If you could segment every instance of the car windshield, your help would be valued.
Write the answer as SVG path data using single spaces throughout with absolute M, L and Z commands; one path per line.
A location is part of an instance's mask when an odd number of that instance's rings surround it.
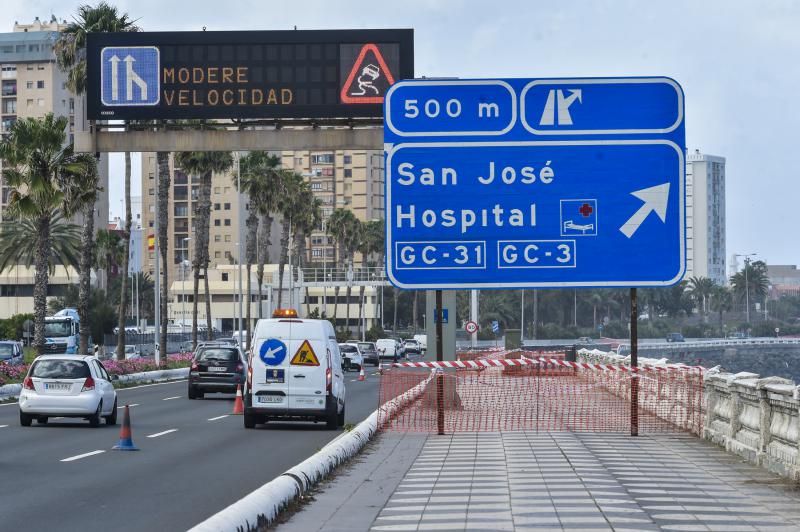
M 8 344 L 0 344 L 0 360 L 6 360 L 12 358 L 13 354 L 13 349 L 12 345 Z
M 359 343 L 358 346 L 363 350 L 374 350 L 374 345 L 371 343 Z
M 238 354 L 235 349 L 225 348 L 203 348 L 197 355 L 196 361 L 224 361 L 229 362 L 238 360 Z
M 75 379 L 86 378 L 90 376 L 90 371 L 88 365 L 84 362 L 80 360 L 52 359 L 36 361 L 31 371 L 31 377 L 54 379 Z
M 350 353 L 355 353 L 358 351 L 356 347 L 351 345 L 340 345 L 340 350 L 341 352 Z
M 71 335 L 71 329 L 69 321 L 60 321 L 58 322 L 45 322 L 44 337 L 66 337 Z

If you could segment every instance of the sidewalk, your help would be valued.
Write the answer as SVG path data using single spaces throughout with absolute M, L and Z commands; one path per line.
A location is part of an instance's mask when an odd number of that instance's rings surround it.
M 800 489 L 693 436 L 675 435 L 628 436 L 608 433 L 518 432 L 510 433 L 472 433 L 443 436 L 384 433 L 363 460 L 327 486 L 314 501 L 277 530 L 282 532 L 306 530 L 357 531 L 372 530 L 583 530 L 644 531 L 649 530 L 800 531 Z

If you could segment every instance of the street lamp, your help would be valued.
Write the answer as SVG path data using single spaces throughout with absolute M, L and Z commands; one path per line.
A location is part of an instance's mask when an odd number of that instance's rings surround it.
M 188 244 L 192 237 L 187 237 L 182 239 L 183 249 L 183 259 L 181 263 L 182 283 L 181 289 L 182 293 L 181 297 L 182 301 L 181 331 L 182 336 L 181 337 L 183 342 L 183 335 L 185 326 L 186 314 L 185 303 L 186 297 L 185 282 L 187 263 L 189 262 L 187 258 L 188 254 Z
M 750 262 L 750 257 L 756 256 L 758 253 L 751 253 L 747 254 L 734 254 L 734 257 L 744 257 L 745 265 L 744 271 L 745 273 L 745 279 L 746 301 L 746 320 L 749 326 L 750 322 L 750 317 L 749 294 L 749 288 L 748 269 Z

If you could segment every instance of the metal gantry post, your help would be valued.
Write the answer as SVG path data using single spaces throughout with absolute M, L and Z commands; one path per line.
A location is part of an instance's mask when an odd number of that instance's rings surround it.
M 630 412 L 631 436 L 638 436 L 639 431 L 638 408 L 639 383 L 638 364 L 638 311 L 637 288 L 630 288 L 630 295 L 631 312 L 630 321 L 631 361 L 631 395 Z
M 242 299 L 243 295 L 242 286 L 242 249 L 243 245 L 242 232 L 242 199 L 241 184 L 240 161 L 241 156 L 239 152 L 235 152 L 236 156 L 237 186 L 237 210 L 238 238 L 239 242 L 238 253 L 238 265 L 239 287 L 238 291 L 239 305 L 239 314 L 238 331 L 240 332 L 245 328 L 242 326 L 243 320 L 243 303 Z
M 158 210 L 156 207 L 156 212 L 154 224 L 155 238 L 154 237 L 155 244 L 154 248 L 155 254 L 155 275 L 154 286 L 155 300 L 154 323 L 155 330 L 154 333 L 154 354 L 156 366 L 160 366 L 161 356 L 159 346 L 160 320 L 160 252 L 159 229 L 159 219 Z M 158 161 L 156 159 L 155 178 L 155 185 L 157 191 L 160 182 L 159 167 Z
M 436 351 L 436 360 L 439 362 L 443 361 L 443 299 L 442 290 L 435 290 Z M 437 368 L 436 378 L 437 394 L 437 424 L 438 434 L 442 436 L 445 432 L 444 423 L 444 377 L 442 368 Z

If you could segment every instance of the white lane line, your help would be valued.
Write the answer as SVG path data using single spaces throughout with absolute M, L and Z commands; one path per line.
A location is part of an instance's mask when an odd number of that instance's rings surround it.
M 173 397 L 168 397 L 161 400 L 166 401 L 171 400 L 178 399 L 182 396 L 171 396 Z
M 96 450 L 78 455 L 59 460 L 62 462 L 69 462 L 81 459 L 87 457 L 107 452 L 103 450 Z
M 60 420 L 65 418 L 60 416 L 58 417 L 54 417 L 50 419 L 54 420 Z
M 10 425 L 0 425 L 0 428 L 5 428 L 9 426 Z
M 208 421 L 213 421 L 225 418 L 229 416 L 231 414 L 224 414 L 226 415 L 221 415 L 216 417 L 208 418 Z
M 116 389 L 117 393 L 123 392 L 125 391 L 138 389 L 148 387 L 159 386 L 173 384 L 185 383 L 188 380 L 184 378 L 179 380 L 172 380 L 163 382 L 147 384 L 128 387 Z
M 137 403 L 133 403 L 135 404 L 130 404 L 126 406 L 133 407 L 135 407 L 140 405 Z M 125 405 L 121 406 L 118 406 L 118 410 L 124 410 L 125 406 Z
M 179 429 L 170 429 L 165 431 L 149 435 L 147 435 L 147 438 L 155 438 L 171 433 L 175 432 Z

